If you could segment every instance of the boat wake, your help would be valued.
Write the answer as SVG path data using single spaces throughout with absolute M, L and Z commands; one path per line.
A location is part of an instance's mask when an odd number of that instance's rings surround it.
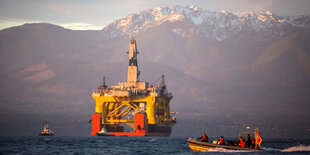
M 232 150 L 221 148 L 211 148 L 213 149 L 209 149 L 208 152 L 228 152 L 226 153 L 231 152 L 231 153 L 238 152 L 256 152 L 256 150 L 250 150 L 252 151 L 244 150 Z
M 278 152 L 282 150 L 280 149 L 273 148 L 267 147 L 269 148 L 263 147 L 262 148 L 263 150 L 269 152 Z
M 300 145 L 298 146 L 290 147 L 286 149 L 281 150 L 281 152 L 299 152 L 310 151 L 310 145 L 308 146 Z
M 310 151 L 310 146 L 298 145 L 300 146 L 295 146 L 284 149 L 280 150 L 282 149 L 271 148 L 267 148 L 263 147 L 263 151 L 270 152 L 305 152 Z M 214 148 L 207 151 L 210 152 L 232 152 L 230 153 L 239 152 L 256 152 L 256 150 L 252 151 L 242 150 L 230 150 L 222 148 Z
M 148 140 L 151 142 L 157 140 L 155 139 L 150 139 L 152 140 Z

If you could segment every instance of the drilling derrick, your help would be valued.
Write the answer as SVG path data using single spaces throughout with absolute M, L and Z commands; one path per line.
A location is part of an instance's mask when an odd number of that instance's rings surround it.
M 105 85 L 105 79 L 103 79 L 103 84 L 98 87 L 98 91 L 93 92 L 92 96 L 96 103 L 95 112 L 92 116 L 92 130 L 91 135 L 95 137 L 99 131 L 106 130 L 109 134 L 117 136 L 170 136 L 172 126 L 176 123 L 175 118 L 171 119 L 170 108 L 170 101 L 173 97 L 171 93 L 168 93 L 163 74 L 162 77 L 162 81 L 160 85 L 151 85 L 149 88 L 149 82 L 139 81 L 140 70 L 139 72 L 138 65 L 137 55 L 138 53 L 137 48 L 136 41 L 133 36 L 129 45 L 129 51 L 127 52 L 129 56 L 129 63 L 128 68 L 127 81 L 119 83 L 118 85 L 109 87 Z M 131 131 L 127 132 L 123 131 L 125 125 L 129 126 Z

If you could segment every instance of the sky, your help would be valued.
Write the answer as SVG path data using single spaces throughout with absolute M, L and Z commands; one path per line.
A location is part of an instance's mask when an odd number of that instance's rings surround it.
M 201 8 L 211 11 L 215 11 L 226 10 L 240 16 L 250 11 L 261 11 L 268 10 L 282 16 L 288 16 L 310 14 L 310 0 L 0 0 L 0 30 L 10 27 L 24 24 L 25 23 L 49 23 L 65 27 L 66 28 L 77 30 L 100 30 L 117 19 L 124 17 L 129 14 L 138 12 L 160 6 L 168 6 L 179 5 L 183 6 L 190 5 L 196 5 Z

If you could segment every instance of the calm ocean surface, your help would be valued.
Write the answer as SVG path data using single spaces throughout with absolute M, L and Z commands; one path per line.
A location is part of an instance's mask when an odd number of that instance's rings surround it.
M 296 154 L 310 154 L 310 140 L 280 139 L 263 139 L 263 147 L 264 151 L 260 152 L 249 152 L 231 151 L 219 149 L 215 149 L 211 152 L 202 152 L 196 153 L 189 149 L 186 143 L 186 137 L 56 137 L 41 137 L 37 136 L 13 137 L 8 136 L 6 137 L 0 137 L 0 154 L 118 154 L 189 154 L 220 154 L 224 153 L 235 154 Z

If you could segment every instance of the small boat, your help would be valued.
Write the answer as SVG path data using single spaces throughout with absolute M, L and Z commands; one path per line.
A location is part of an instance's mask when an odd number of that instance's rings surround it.
M 115 136 L 113 135 L 108 133 L 105 129 L 106 128 L 102 128 L 102 130 L 101 131 L 96 133 L 96 136 Z
M 211 149 L 217 148 L 221 148 L 231 150 L 242 150 L 249 151 L 260 150 L 262 149 L 256 148 L 250 148 L 237 146 L 229 145 L 211 144 L 213 143 L 203 142 L 195 139 L 189 138 L 187 141 L 187 143 L 192 150 L 198 152 L 206 152 L 210 150 Z
M 200 140 L 189 138 L 187 141 L 187 143 L 190 149 L 197 152 L 207 152 L 211 150 L 211 149 L 220 148 L 230 150 L 234 150 L 253 151 L 257 151 L 262 150 L 261 148 L 261 144 L 262 140 L 259 135 L 258 129 L 254 132 L 243 132 L 239 133 L 239 137 L 242 137 L 243 134 L 254 134 L 255 138 L 255 145 L 252 147 L 242 147 L 237 144 L 240 142 L 236 141 L 228 141 L 228 144 L 219 144 L 216 140 L 212 143 L 199 141 Z
M 39 132 L 39 136 L 53 136 L 55 133 L 51 131 L 48 127 L 48 125 L 47 126 L 46 124 L 41 132 L 40 134 Z

